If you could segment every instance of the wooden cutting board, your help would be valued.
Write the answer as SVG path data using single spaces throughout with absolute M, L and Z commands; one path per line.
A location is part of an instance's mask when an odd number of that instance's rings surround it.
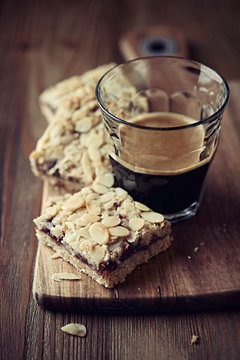
M 52 273 L 67 272 L 79 273 L 72 266 L 60 259 L 51 260 L 52 250 L 42 245 L 38 246 L 34 276 L 33 291 L 39 305 L 50 310 L 61 311 L 97 313 L 149 313 L 228 308 L 239 306 L 240 302 L 240 101 L 240 82 L 231 82 L 230 86 L 231 90 L 231 98 L 224 118 L 220 143 L 216 156 L 208 174 L 206 191 L 201 207 L 195 217 L 173 226 L 173 232 L 175 240 L 171 248 L 135 270 L 127 279 L 125 283 L 119 285 L 112 289 L 106 289 L 84 274 L 80 274 L 81 281 L 65 281 L 57 282 L 51 279 Z M 52 189 L 45 183 L 44 204 Z

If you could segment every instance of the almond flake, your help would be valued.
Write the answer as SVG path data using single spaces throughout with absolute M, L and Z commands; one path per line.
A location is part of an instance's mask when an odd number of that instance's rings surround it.
M 114 202 L 112 201 L 107 201 L 109 202 L 105 202 L 103 205 L 104 209 L 107 210 L 108 210 L 114 207 Z
M 91 237 L 96 243 L 100 244 L 104 244 L 108 242 L 109 238 L 109 233 L 107 228 L 101 223 L 95 222 L 97 223 L 93 223 L 90 227 L 89 230 Z
M 84 206 L 84 200 L 81 193 L 79 192 L 73 195 L 67 200 L 63 203 L 62 207 L 64 210 L 71 211 L 75 211 L 75 210 Z
M 86 205 L 87 208 L 89 212 L 95 214 L 95 215 L 99 215 L 101 212 L 101 208 L 99 202 L 97 200 L 93 200 L 89 202 Z
M 133 218 L 131 219 L 130 219 L 129 223 L 129 227 L 134 231 L 138 231 L 142 229 L 143 228 L 145 223 L 144 219 L 140 218 Z
M 57 227 L 53 227 L 52 229 L 51 227 L 51 234 L 58 238 L 59 237 L 63 235 L 61 228 Z
M 103 134 L 101 133 L 97 134 L 93 134 L 90 136 L 89 137 L 86 141 L 86 145 L 89 146 L 92 144 L 93 144 L 98 148 L 103 144 L 104 140 Z
M 88 253 L 90 252 L 94 245 L 94 244 L 91 240 L 90 242 L 88 238 L 87 240 L 81 242 L 79 246 L 80 250 L 84 253 Z
M 150 211 L 150 208 L 149 208 L 145 205 L 139 202 L 135 201 L 135 207 L 140 210 L 143 211 Z
M 89 194 L 88 194 L 86 198 L 86 202 L 88 202 L 92 200 L 96 200 L 98 198 L 98 194 L 97 194 L 93 192 Z
M 141 217 L 148 221 L 148 222 L 153 223 L 161 223 L 165 220 L 164 219 L 163 215 L 160 214 L 155 212 L 149 211 L 151 212 L 145 212 L 141 213 Z
M 124 201 L 123 204 L 124 209 L 127 215 L 128 214 L 132 212 L 135 212 L 135 208 L 133 203 L 128 199 Z
M 103 261 L 105 254 L 105 250 L 104 246 L 101 246 L 97 245 L 93 247 L 90 252 L 89 255 L 89 256 L 95 261 L 93 262 L 98 264 L 102 261 Z
M 85 337 L 86 335 L 86 327 L 82 324 L 72 323 L 70 323 L 66 325 L 62 327 L 61 326 L 61 330 L 71 335 L 79 336 L 81 337 Z
M 76 231 L 72 230 L 75 231 L 66 235 L 65 236 L 64 238 L 64 242 L 70 244 L 75 242 L 78 241 L 80 236 L 78 231 Z
M 79 235 L 82 237 L 90 239 L 88 238 L 90 238 L 90 234 L 88 230 L 85 228 L 83 228 L 79 230 Z
M 87 224 L 82 218 L 78 218 L 75 222 L 75 223 L 78 228 L 81 227 L 79 228 L 86 226 Z
M 90 145 L 88 149 L 88 153 L 91 160 L 95 162 L 100 162 L 101 160 L 101 154 L 97 147 L 94 145 Z
M 101 194 L 100 201 L 104 203 L 109 201 L 113 199 L 113 194 L 112 192 L 108 192 L 106 193 L 102 195 Z
M 107 188 L 111 188 L 113 186 L 114 182 L 114 177 L 112 173 L 105 173 L 107 174 L 99 175 L 96 179 L 96 183 L 106 186 Z
M 112 236 L 121 237 L 128 236 L 130 233 L 128 229 L 124 227 L 120 226 L 116 226 L 116 227 L 109 228 L 109 232 Z
M 90 180 L 94 179 L 93 178 L 93 174 L 94 176 L 93 172 L 92 165 L 88 155 L 87 151 L 85 152 L 84 153 L 82 157 L 81 163 L 83 171 L 86 177 Z
M 84 214 L 81 219 L 87 224 L 94 223 L 94 222 L 98 222 L 100 219 L 101 218 L 97 215 L 93 213 L 86 213 L 88 214 Z
M 130 235 L 127 239 L 127 240 L 129 243 L 133 243 L 136 239 L 136 235 L 132 230 L 130 234 Z
M 107 187 L 100 184 L 94 183 L 92 187 L 93 187 L 94 191 L 95 191 L 100 194 L 104 194 L 108 192 L 109 191 Z
M 52 217 L 54 217 L 57 213 L 57 207 L 55 204 L 54 206 L 48 207 L 46 210 L 46 215 Z
M 76 275 L 73 273 L 55 273 L 52 275 L 52 279 L 59 282 L 61 280 L 80 280 L 80 278 Z
M 114 216 L 110 216 L 105 218 L 102 220 L 102 222 L 106 227 L 114 227 L 118 225 L 119 225 L 119 224 L 121 221 L 122 220 L 118 217 Z
M 78 132 L 84 133 L 89 131 L 91 129 L 92 125 L 92 121 L 90 117 L 86 117 L 84 118 L 83 118 L 79 121 L 77 122 L 75 126 L 75 130 Z

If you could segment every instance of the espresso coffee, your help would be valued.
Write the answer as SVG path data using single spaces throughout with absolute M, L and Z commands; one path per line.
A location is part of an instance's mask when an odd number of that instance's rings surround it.
M 150 113 L 135 118 L 131 120 L 132 126 L 121 124 L 119 134 L 119 143 L 114 152 L 110 152 L 110 158 L 115 176 L 116 181 L 115 185 L 126 189 L 134 199 L 147 205 L 152 209 L 165 215 L 174 214 L 183 210 L 198 202 L 201 192 L 202 185 L 211 159 L 213 154 L 210 153 L 206 154 L 204 144 L 204 129 L 203 125 L 194 126 L 195 120 L 183 115 L 171 113 Z

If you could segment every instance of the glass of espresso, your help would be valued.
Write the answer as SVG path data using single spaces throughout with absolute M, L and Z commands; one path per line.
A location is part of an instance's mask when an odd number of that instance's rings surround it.
M 96 90 L 97 101 L 102 111 L 109 147 L 109 155 L 115 177 L 115 186 L 119 186 L 127 190 L 134 199 L 145 204 L 155 211 L 162 213 L 172 223 L 195 215 L 200 204 L 204 186 L 204 180 L 217 148 L 223 113 L 229 98 L 229 89 L 227 83 L 218 73 L 206 66 L 191 60 L 173 57 L 149 57 L 136 59 L 117 66 L 110 70 L 99 80 Z

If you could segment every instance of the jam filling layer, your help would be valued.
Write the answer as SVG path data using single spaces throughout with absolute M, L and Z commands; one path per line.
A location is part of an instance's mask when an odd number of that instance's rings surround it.
M 168 234 L 164 234 L 162 238 L 154 234 L 148 246 L 139 244 L 135 245 L 133 243 L 129 243 L 125 241 L 121 244 L 123 251 L 122 255 L 118 258 L 118 262 L 110 260 L 109 262 L 102 262 L 98 268 L 94 265 L 88 262 L 88 260 L 79 253 L 74 253 L 74 256 L 83 263 L 87 265 L 91 268 L 98 274 L 104 276 L 105 273 L 111 272 L 117 269 L 120 264 L 117 263 L 122 262 L 130 257 L 137 252 L 142 251 L 146 251 L 151 245 L 159 240 L 162 240 Z M 51 234 L 50 229 L 54 226 L 50 221 L 40 230 L 46 234 L 60 246 L 65 247 L 68 252 L 71 248 L 62 243 L 64 236 L 58 238 Z

